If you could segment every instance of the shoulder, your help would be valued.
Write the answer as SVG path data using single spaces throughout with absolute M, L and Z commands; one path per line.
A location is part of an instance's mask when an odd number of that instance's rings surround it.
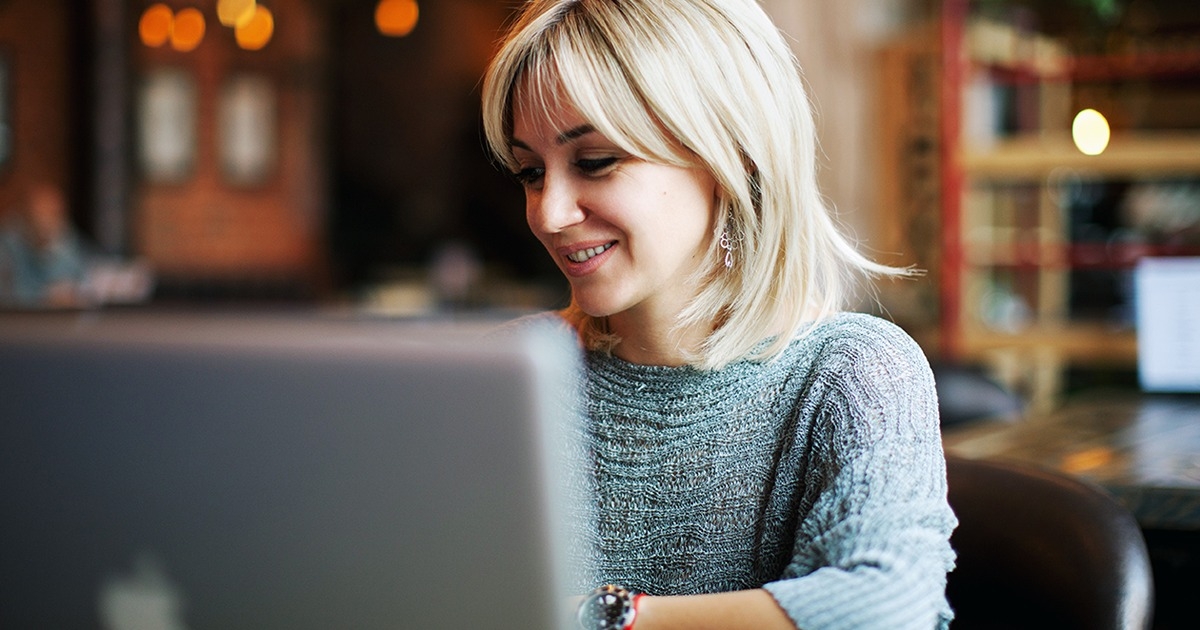
M 881 356 L 898 355 L 925 362 L 924 354 L 914 340 L 899 326 L 887 320 L 868 314 L 847 312 L 838 314 L 817 323 L 794 341 L 793 346 L 798 345 L 826 356 L 850 355 L 855 356 Z
M 897 325 L 874 316 L 855 314 L 837 316 L 819 324 L 795 343 L 808 344 L 811 359 L 806 376 L 802 412 L 819 421 L 813 428 L 822 435 L 816 441 L 831 445 L 827 455 L 835 460 L 842 456 L 851 457 L 865 449 L 884 448 L 885 444 L 904 449 L 917 445 L 938 442 L 937 394 L 929 363 L 917 343 Z
M 933 377 L 928 361 L 919 345 L 899 325 L 875 316 L 858 313 L 843 313 L 818 323 L 793 342 L 790 350 L 807 358 L 810 379 L 824 388 L 862 395 L 872 391 L 886 397 L 890 391 L 896 395 L 926 397 L 933 396 Z

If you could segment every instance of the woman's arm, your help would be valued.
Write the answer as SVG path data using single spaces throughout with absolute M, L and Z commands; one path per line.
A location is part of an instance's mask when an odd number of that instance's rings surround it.
M 814 481 L 807 488 L 817 493 L 797 525 L 792 560 L 780 580 L 763 585 L 798 626 L 831 629 L 927 630 L 947 626 L 952 616 L 945 597 L 946 576 L 955 557 L 948 540 L 956 522 L 946 499 L 945 470 L 932 374 L 918 346 L 898 328 L 879 320 L 857 317 L 846 321 L 837 338 L 829 338 L 813 370 L 818 376 L 809 392 L 815 428 L 806 478 Z
M 655 597 L 642 597 L 638 605 L 638 615 L 633 626 L 637 630 L 796 630 L 794 625 L 769 593 L 762 589 L 699 595 Z

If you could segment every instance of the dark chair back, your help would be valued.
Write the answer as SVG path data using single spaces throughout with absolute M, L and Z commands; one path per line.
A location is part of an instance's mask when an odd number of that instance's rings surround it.
M 947 460 L 949 502 L 961 522 L 950 540 L 958 555 L 957 566 L 948 578 L 947 595 L 957 617 L 952 628 L 1041 628 L 1101 630 L 1140 630 L 1150 627 L 1153 605 L 1153 579 L 1145 542 L 1136 520 L 1102 488 L 1058 473 L 1020 464 L 967 459 L 951 455 Z
M 938 397 L 941 426 L 945 429 L 977 421 L 993 421 L 1012 422 L 1020 419 L 1024 411 L 1024 402 L 1018 395 L 984 373 L 981 368 L 957 363 L 943 362 L 933 362 L 931 366 L 933 373 Z

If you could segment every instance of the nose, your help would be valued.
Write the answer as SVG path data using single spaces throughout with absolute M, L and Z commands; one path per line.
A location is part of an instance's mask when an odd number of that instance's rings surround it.
M 565 176 L 554 177 L 548 171 L 539 190 L 527 189 L 526 200 L 526 208 L 527 222 L 534 233 L 554 234 L 583 221 L 586 215 L 579 189 Z

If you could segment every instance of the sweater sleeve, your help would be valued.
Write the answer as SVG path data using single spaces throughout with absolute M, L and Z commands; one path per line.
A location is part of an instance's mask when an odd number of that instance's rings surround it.
M 945 628 L 953 616 L 945 598 L 946 573 L 953 568 L 954 555 L 948 540 L 957 522 L 946 500 L 945 460 L 941 445 L 935 390 L 929 366 L 916 343 L 896 327 L 889 325 L 852 326 L 854 334 L 831 339 L 822 350 L 813 382 L 799 412 L 813 415 L 807 462 L 802 463 L 806 492 L 797 521 L 794 554 L 781 579 L 765 586 L 799 629 Z

